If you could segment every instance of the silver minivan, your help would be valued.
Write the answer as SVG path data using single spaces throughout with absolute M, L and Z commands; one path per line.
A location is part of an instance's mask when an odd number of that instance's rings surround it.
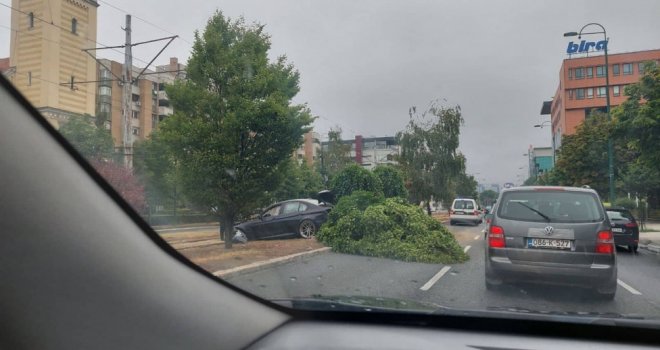
M 504 282 L 520 281 L 579 286 L 594 289 L 603 299 L 613 299 L 617 288 L 616 250 L 609 220 L 597 192 L 587 188 L 538 186 L 505 189 L 500 195 L 486 231 L 485 283 L 487 288 L 491 289 Z

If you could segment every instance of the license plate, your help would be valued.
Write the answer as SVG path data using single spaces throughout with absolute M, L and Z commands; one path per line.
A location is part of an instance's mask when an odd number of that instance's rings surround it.
M 555 239 L 533 238 L 529 238 L 527 244 L 528 248 L 536 248 L 559 249 L 571 249 L 571 240 Z
M 621 233 L 625 231 L 621 228 L 612 228 L 612 230 L 611 228 L 612 232 L 616 232 Z
M 462 211 L 456 211 L 455 214 L 462 215 L 465 213 Z

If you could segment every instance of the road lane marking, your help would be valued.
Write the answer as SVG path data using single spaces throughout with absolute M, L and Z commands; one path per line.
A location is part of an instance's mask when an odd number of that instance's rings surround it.
M 451 267 L 449 266 L 444 266 L 439 272 L 430 279 L 427 283 L 423 285 L 420 289 L 424 291 L 427 291 L 441 278 L 449 271 Z
M 481 236 L 482 235 L 476 235 L 474 238 L 474 240 L 479 240 Z
M 472 246 L 468 245 L 464 247 L 464 253 L 468 253 L 467 252 L 471 247 Z
M 641 295 L 643 294 L 632 287 L 621 280 L 619 279 L 617 279 L 617 283 L 622 287 L 627 290 L 634 295 Z

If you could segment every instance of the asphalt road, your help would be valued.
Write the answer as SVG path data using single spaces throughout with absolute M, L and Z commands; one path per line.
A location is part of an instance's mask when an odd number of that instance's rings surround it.
M 500 308 L 521 308 L 539 311 L 586 312 L 611 313 L 660 317 L 660 255 L 640 249 L 638 254 L 633 254 L 625 249 L 618 250 L 619 284 L 614 301 L 597 301 L 589 291 L 576 288 L 520 284 L 506 285 L 495 291 L 486 291 L 484 283 L 484 254 L 485 244 L 482 226 L 451 226 L 451 231 L 470 256 L 470 260 L 464 264 L 446 265 L 409 263 L 392 260 L 333 253 L 320 254 L 307 259 L 233 277 L 228 281 L 266 299 L 323 296 L 375 296 L 429 302 L 449 307 L 473 309 Z

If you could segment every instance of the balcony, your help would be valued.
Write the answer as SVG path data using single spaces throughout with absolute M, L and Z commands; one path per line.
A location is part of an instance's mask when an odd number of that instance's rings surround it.
M 169 100 L 169 96 L 168 98 L 166 91 L 159 91 L 158 90 L 157 95 L 158 100 Z
M 165 116 L 171 115 L 173 114 L 173 110 L 172 107 L 169 107 L 162 106 L 158 107 L 158 115 L 167 115 Z
M 140 90 L 139 86 L 133 85 L 132 86 L 132 94 L 140 95 Z
M 139 101 L 134 101 L 136 102 L 132 102 L 131 107 L 132 105 L 132 110 L 137 111 L 139 111 L 141 108 L 141 102 Z

